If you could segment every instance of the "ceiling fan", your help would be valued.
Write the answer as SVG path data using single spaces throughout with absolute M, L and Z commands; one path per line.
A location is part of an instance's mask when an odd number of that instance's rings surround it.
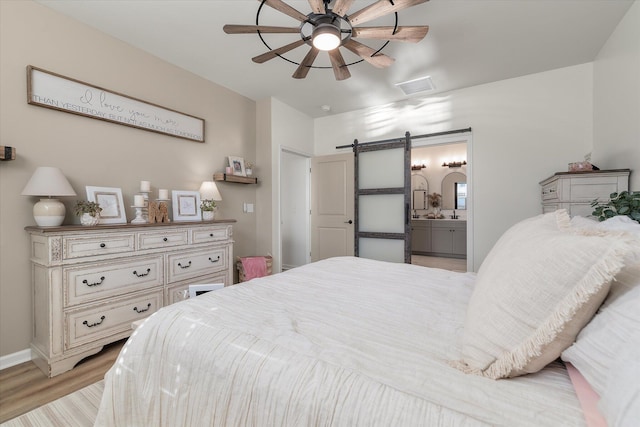
M 302 79 L 306 77 L 314 62 L 320 51 L 327 51 L 336 80 L 344 80 L 351 76 L 346 63 L 339 48 L 343 47 L 352 52 L 363 60 L 378 68 L 384 68 L 389 66 L 396 60 L 380 52 L 389 41 L 396 41 L 417 43 L 425 37 L 428 31 L 429 26 L 397 26 L 397 11 L 425 2 L 429 0 L 379 0 L 349 15 L 347 13 L 355 0 L 308 0 L 313 11 L 305 15 L 281 0 L 257 0 L 261 2 L 256 18 L 256 25 L 224 25 L 223 30 L 228 34 L 250 34 L 257 33 L 264 43 L 270 50 L 251 59 L 257 63 L 263 63 L 278 56 L 299 66 L 291 77 Z M 264 4 L 301 22 L 298 27 L 279 27 L 258 25 L 260 11 Z M 297 33 L 301 39 L 272 50 L 262 37 L 263 32 L 276 34 Z M 358 27 L 359 25 L 391 13 L 395 14 L 395 26 Z M 300 63 L 285 59 L 282 55 L 305 44 L 312 47 Z M 379 49 L 374 49 L 355 40 L 356 38 L 383 40 L 388 41 Z

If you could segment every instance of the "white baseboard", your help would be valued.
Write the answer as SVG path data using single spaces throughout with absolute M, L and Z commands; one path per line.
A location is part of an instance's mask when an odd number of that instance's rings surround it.
M 1 370 L 32 360 L 31 349 L 26 349 L 21 351 L 4 356 L 0 357 L 0 370 Z

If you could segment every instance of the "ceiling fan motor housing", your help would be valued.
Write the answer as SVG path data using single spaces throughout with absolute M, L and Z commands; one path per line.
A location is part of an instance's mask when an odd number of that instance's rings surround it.
M 329 10 L 327 14 L 318 14 L 312 13 L 308 14 L 308 20 L 302 23 L 300 27 L 300 33 L 301 37 L 306 43 L 322 50 L 331 50 L 343 44 L 351 38 L 352 27 L 348 20 L 335 14 Z M 325 49 L 318 47 L 314 41 L 319 37 L 321 38 L 327 35 L 338 39 L 339 43 L 329 49 Z

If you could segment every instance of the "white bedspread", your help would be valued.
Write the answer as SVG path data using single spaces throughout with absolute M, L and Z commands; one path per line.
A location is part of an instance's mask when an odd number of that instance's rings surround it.
M 497 381 L 464 374 L 448 365 L 448 360 L 457 359 L 466 306 L 476 275 L 415 266 L 346 257 L 330 259 L 214 292 L 167 307 L 152 315 L 132 336 L 106 378 L 105 390 L 96 424 L 100 426 L 383 426 L 581 426 L 586 425 L 565 369 L 556 362 L 537 374 Z

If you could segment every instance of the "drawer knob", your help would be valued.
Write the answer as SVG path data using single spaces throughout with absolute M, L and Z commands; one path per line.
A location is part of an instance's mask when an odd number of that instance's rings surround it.
M 214 234 L 212 233 L 210 233 L 210 237 L 214 237 Z
M 100 248 L 105 248 L 106 246 L 106 244 L 104 243 L 100 243 Z
M 87 320 L 83 321 L 83 324 L 90 328 L 93 327 L 97 326 L 101 324 L 102 324 L 105 319 L 105 315 L 101 316 L 100 321 L 93 323 L 89 324 Z
M 183 269 L 189 268 L 191 266 L 192 262 L 190 261 L 187 263 L 189 264 L 183 265 L 180 263 L 178 263 L 178 266 Z
M 142 273 L 138 274 L 137 271 L 138 270 L 134 271 L 133 270 L 133 274 L 138 277 L 143 277 L 149 275 L 151 270 L 149 267 L 146 271 L 146 273 Z
M 166 238 L 165 236 L 163 239 L 164 242 L 167 242 L 168 240 L 167 236 Z
M 87 279 L 86 279 L 81 282 L 90 287 L 97 286 L 101 285 L 104 281 L 105 280 L 105 276 L 101 276 L 99 282 L 89 283 L 88 283 Z
M 148 303 L 146 308 L 140 309 L 137 308 L 137 306 L 132 309 L 138 313 L 142 313 L 145 312 L 149 310 L 151 306 L 151 303 Z
M 217 259 L 213 259 L 210 257 L 208 258 L 210 262 L 215 263 L 219 261 L 220 261 L 220 256 L 218 256 Z

